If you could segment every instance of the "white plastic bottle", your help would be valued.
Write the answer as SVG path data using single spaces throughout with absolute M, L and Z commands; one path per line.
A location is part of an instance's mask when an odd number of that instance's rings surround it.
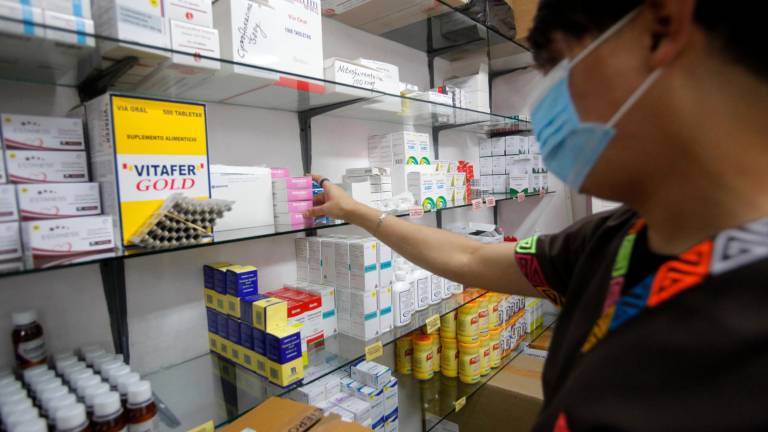
M 417 296 L 416 310 L 424 310 L 430 305 L 430 292 L 429 273 L 424 270 L 414 266 L 414 268 L 412 272 L 413 278 L 416 282 Z
M 55 419 L 55 432 L 79 432 L 89 428 L 89 422 L 86 413 L 85 405 L 79 403 L 75 403 L 70 405 L 63 407 L 56 412 Z
M 410 323 L 415 309 L 414 302 L 413 287 L 408 281 L 408 272 L 400 270 L 395 272 L 395 282 L 392 287 L 392 301 L 394 317 L 394 326 L 401 327 Z
M 434 274 L 430 274 L 430 288 L 431 298 L 430 302 L 433 304 L 439 303 L 444 297 L 444 279 L 438 275 Z

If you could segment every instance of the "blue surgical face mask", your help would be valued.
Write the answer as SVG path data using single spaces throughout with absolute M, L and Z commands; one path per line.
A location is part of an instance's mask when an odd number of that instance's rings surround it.
M 540 147 L 544 163 L 550 171 L 572 188 L 580 190 L 586 178 L 596 163 L 608 143 L 616 134 L 615 125 L 660 75 L 661 69 L 655 70 L 634 92 L 607 123 L 585 122 L 581 120 L 577 111 L 570 93 L 569 84 L 570 70 L 580 61 L 601 44 L 625 25 L 638 12 L 635 10 L 623 18 L 594 41 L 571 61 L 565 59 L 543 77 L 533 98 L 531 117 L 534 131 Z

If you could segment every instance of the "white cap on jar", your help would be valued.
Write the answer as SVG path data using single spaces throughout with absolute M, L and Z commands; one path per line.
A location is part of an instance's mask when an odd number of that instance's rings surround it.
M 38 408 L 30 407 L 16 412 L 10 415 L 6 418 L 4 418 L 4 424 L 7 430 L 13 430 L 14 427 L 28 421 L 33 420 L 39 417 L 39 413 Z
M 80 351 L 82 356 L 87 364 L 92 365 L 94 358 L 102 354 L 106 354 L 106 352 L 101 346 L 97 345 L 89 345 L 81 348 Z
M 23 370 L 22 375 L 24 382 L 28 383 L 30 378 L 38 374 L 44 373 L 49 370 L 48 365 L 39 365 L 37 366 L 30 367 Z
M 147 381 L 140 381 L 129 384 L 127 388 L 127 403 L 131 405 L 138 405 L 146 402 L 152 399 L 152 395 L 151 384 Z
M 89 375 L 91 376 L 84 377 L 79 380 L 73 384 L 74 389 L 78 396 L 84 397 L 84 393 L 87 388 L 93 385 L 98 384 L 102 382 L 101 377 L 97 375 Z
M 113 359 L 102 364 L 99 372 L 103 378 L 107 378 L 111 370 L 124 365 L 123 360 Z
M 47 423 L 44 419 L 38 418 L 23 423 L 19 425 L 12 430 L 7 431 L 9 432 L 48 432 L 48 427 Z
M 60 375 L 65 368 L 78 362 L 77 357 L 73 356 L 65 356 L 67 357 L 62 357 L 54 360 L 55 369 Z
M 67 430 L 76 428 L 87 423 L 87 419 L 85 406 L 80 403 L 74 403 L 61 408 L 56 412 L 55 419 L 56 430 Z
M 48 418 L 54 420 L 57 413 L 61 408 L 68 406 L 77 402 L 77 400 L 74 394 L 68 393 L 68 394 L 52 399 L 48 404 L 46 409 Z
M 140 381 L 140 375 L 135 372 L 131 372 L 124 375 L 119 376 L 117 380 L 117 387 L 118 391 L 123 397 L 127 396 L 128 386 L 132 383 Z
M 120 396 L 117 392 L 107 392 L 98 395 L 94 400 L 93 411 L 94 417 L 108 417 L 120 411 L 122 407 Z
M 0 417 L 7 418 L 11 415 L 15 413 L 23 410 L 27 408 L 32 408 L 32 402 L 29 398 L 25 398 L 27 399 L 18 400 L 8 404 L 4 405 L 0 410 Z
M 12 324 L 15 326 L 23 326 L 31 324 L 37 320 L 37 312 L 34 310 L 26 310 L 12 313 Z
M 107 379 L 112 387 L 116 387 L 119 377 L 129 374 L 131 371 L 130 367 L 126 365 L 123 365 L 109 370 L 107 375 Z
M 85 402 L 89 409 L 93 407 L 94 399 L 99 395 L 104 393 L 109 392 L 110 388 L 108 384 L 103 382 L 92 386 L 86 389 L 84 394 L 84 398 Z

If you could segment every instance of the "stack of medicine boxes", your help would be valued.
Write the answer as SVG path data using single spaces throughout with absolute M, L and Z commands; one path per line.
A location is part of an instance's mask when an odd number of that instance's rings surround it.
M 430 172 L 431 160 L 429 134 L 405 131 L 382 135 L 374 135 L 368 137 L 368 148 L 369 162 L 372 167 L 390 168 L 392 179 L 392 192 L 394 196 L 408 191 L 408 172 Z
M 305 358 L 303 354 L 300 328 L 302 324 L 288 325 L 288 302 L 275 297 L 267 297 L 258 294 L 258 270 L 252 266 L 233 265 L 226 263 L 218 263 L 204 266 L 204 294 L 208 325 L 210 349 L 215 352 L 265 377 L 278 386 L 284 387 L 299 383 L 304 377 Z
M 351 367 L 349 371 L 344 370 L 338 371 L 300 388 L 290 393 L 288 398 L 320 408 L 327 414 L 332 413 L 338 414 L 343 420 L 356 422 L 379 432 L 394 432 L 398 430 L 398 379 L 393 377 L 389 367 L 371 361 L 363 361 Z
M 0 221 L 7 222 L 22 219 L 21 230 L 27 264 L 36 267 L 73 262 L 85 258 L 115 254 L 115 242 L 111 216 L 102 216 L 99 184 L 89 183 L 88 162 L 82 121 L 77 118 L 63 118 L 2 114 L 2 135 L 6 169 L 0 171 L 0 177 L 3 183 L 8 179 L 17 185 L 0 186 Z M 18 225 L 0 225 L 0 250 L 10 252 L 0 254 L 0 260 L 17 259 L 22 255 L 18 241 Z M 61 238 L 66 238 L 71 245 L 66 251 L 61 249 Z
M 460 162 L 456 161 L 436 161 L 426 170 L 409 172 L 407 176 L 408 191 L 412 193 L 417 203 L 426 211 L 466 204 L 466 182 L 467 172 L 459 172 Z
M 480 142 L 480 164 L 481 188 L 490 190 L 494 193 L 508 193 L 515 195 L 521 193 L 530 194 L 548 190 L 548 177 L 547 172 L 542 163 L 538 144 L 534 136 L 513 135 L 505 137 L 491 138 Z
M 347 169 L 345 174 L 342 179 L 344 189 L 356 200 L 364 203 L 374 208 L 386 210 L 382 203 L 392 198 L 392 177 L 388 168 L 367 168 L 355 168 Z
M 313 206 L 313 187 L 311 177 L 291 177 L 286 168 L 272 168 L 272 178 L 274 217 L 276 225 L 305 226 L 307 221 L 302 214 Z
M 296 238 L 297 277 L 302 288 L 322 295 L 323 299 L 335 297 L 336 309 L 333 320 L 330 312 L 324 312 L 325 335 L 335 334 L 336 324 L 339 332 L 364 340 L 373 338 L 393 328 L 391 283 L 392 279 L 392 249 L 374 239 L 340 235 L 334 236 Z
M 178 95 L 204 82 L 222 67 L 217 59 L 220 58 L 219 32 L 213 26 L 212 0 L 163 0 L 163 12 L 168 20 L 171 50 L 170 59 L 166 60 L 148 75 L 141 79 L 137 90 L 166 94 L 171 90 Z

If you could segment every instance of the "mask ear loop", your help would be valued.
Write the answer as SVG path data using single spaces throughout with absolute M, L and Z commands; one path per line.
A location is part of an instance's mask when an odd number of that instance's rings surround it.
M 583 50 L 578 54 L 574 58 L 570 63 L 571 67 L 575 66 L 579 62 L 598 47 L 606 40 L 612 36 L 631 20 L 631 19 L 640 12 L 640 6 L 626 15 L 599 36 Z
M 630 96 L 618 110 L 606 125 L 609 127 L 613 128 L 629 109 L 631 109 L 635 104 L 644 94 L 647 90 L 660 76 L 663 70 L 662 68 L 658 68 L 651 73 L 646 79 Z

